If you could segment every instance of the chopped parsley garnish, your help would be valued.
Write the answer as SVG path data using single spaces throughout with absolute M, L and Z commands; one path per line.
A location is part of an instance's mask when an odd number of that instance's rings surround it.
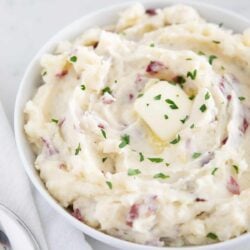
M 211 232 L 209 233 L 208 233 L 206 237 L 212 239 L 213 240 L 217 240 L 218 238 L 218 237 L 215 233 Z
M 210 97 L 210 95 L 208 91 L 205 95 L 205 100 L 208 100 Z
M 148 158 L 149 161 L 156 163 L 160 163 L 164 161 L 164 159 L 162 158 Z
M 140 152 L 139 154 L 140 158 L 140 162 L 144 161 L 144 155 Z
M 201 104 L 200 110 L 201 112 L 205 112 L 207 109 L 207 107 L 204 103 L 202 106 Z
M 175 102 L 170 99 L 166 99 L 165 102 L 170 105 L 168 106 L 172 109 L 178 109 L 178 107 L 175 103 Z
M 219 27 L 222 27 L 223 25 L 222 21 L 220 24 L 219 22 Z
M 107 138 L 105 130 L 101 129 L 102 136 L 106 139 Z
M 198 55 L 205 55 L 205 53 L 201 51 L 200 52 L 199 50 Z
M 183 86 L 183 85 L 186 81 L 187 80 L 183 77 L 185 76 L 180 75 L 178 77 L 177 75 L 174 79 L 175 82 L 181 85 L 182 88 Z
M 215 175 L 215 174 L 218 169 L 218 168 L 215 167 L 212 171 L 211 174 L 214 175 Z
M 115 80 L 114 83 L 117 83 L 119 81 Z
M 111 87 L 106 86 L 108 87 L 103 88 L 102 91 L 102 95 L 104 95 L 107 91 L 107 93 L 112 94 L 112 92 L 110 88 Z
M 85 85 L 81 85 L 81 90 L 83 90 L 83 92 L 86 88 L 86 86 Z
M 222 42 L 215 40 L 211 41 L 216 44 L 220 44 Z
M 51 121 L 52 122 L 57 124 L 59 121 L 60 120 L 56 119 L 52 118 Z
M 77 57 L 76 56 L 72 56 L 71 58 L 70 56 L 70 61 L 74 63 L 75 62 L 77 62 Z
M 241 101 L 242 101 L 246 99 L 245 97 L 241 96 L 237 98 Z
M 169 118 L 168 115 L 165 114 L 164 117 L 164 119 L 168 120 L 167 119 Z
M 143 93 L 141 93 L 136 97 L 139 98 L 143 96 Z
M 155 45 L 156 44 L 152 43 L 151 42 L 150 47 L 155 47 Z
M 112 189 L 113 186 L 111 182 L 110 181 L 106 181 L 106 183 L 110 190 L 111 189 Z
M 196 68 L 193 72 L 189 71 L 188 73 L 187 71 L 187 77 L 189 77 L 193 80 L 195 80 L 197 75 L 197 71 Z
M 78 155 L 81 150 L 81 147 L 80 142 L 75 150 L 75 155 Z
M 147 103 L 146 105 L 148 108 L 149 104 L 149 103 Z
M 138 169 L 128 169 L 128 173 L 127 171 L 128 176 L 133 176 L 138 175 L 142 172 Z
M 103 158 L 102 159 L 103 164 L 107 159 L 107 157 L 105 157 Z
M 181 139 L 180 135 L 178 134 L 176 138 L 169 143 L 171 144 L 177 144 Z
M 42 76 L 45 76 L 47 73 L 47 71 L 44 71 L 42 74 Z
M 161 98 L 161 94 L 160 94 L 156 96 L 155 95 L 154 100 L 160 100 Z
M 170 165 L 171 164 L 166 162 L 165 164 L 167 167 L 170 166 Z
M 223 66 L 220 67 L 222 68 L 220 69 L 225 70 L 225 67 Z
M 210 55 L 208 60 L 210 65 L 212 65 L 213 61 L 218 58 L 216 57 L 218 56 L 212 55 Z
M 194 128 L 194 124 L 193 123 L 190 127 L 192 130 Z
M 130 139 L 129 135 L 125 134 L 126 135 L 121 136 L 121 143 L 119 144 L 119 148 L 123 148 L 127 145 L 129 144 L 130 140 Z
M 201 153 L 197 152 L 196 152 L 192 154 L 192 158 L 195 159 L 199 158 L 201 155 Z
M 188 61 L 193 59 L 191 58 L 186 58 L 187 61 L 188 59 Z
M 193 100 L 195 97 L 195 95 L 193 95 L 188 98 L 191 100 Z
M 155 178 L 166 179 L 170 177 L 168 176 L 163 173 L 158 173 L 153 176 L 153 178 Z
M 187 114 L 185 118 L 180 120 L 183 124 L 188 120 L 189 116 Z
M 239 172 L 239 167 L 236 165 L 231 166 L 233 167 L 237 175 Z

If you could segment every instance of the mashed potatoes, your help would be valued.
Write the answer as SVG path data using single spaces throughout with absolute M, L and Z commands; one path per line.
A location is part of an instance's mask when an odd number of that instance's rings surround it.
M 35 166 L 50 193 L 63 207 L 71 209 L 74 216 L 83 222 L 108 234 L 137 243 L 160 246 L 175 246 L 209 244 L 230 239 L 249 231 L 250 221 L 250 132 L 249 128 L 250 114 L 250 92 L 249 88 L 250 70 L 250 33 L 236 34 L 220 25 L 206 22 L 192 7 L 179 5 L 158 9 L 145 9 L 138 3 L 120 14 L 117 24 L 106 28 L 95 28 L 87 30 L 73 42 L 61 42 L 54 54 L 44 55 L 41 60 L 43 84 L 38 90 L 33 99 L 25 105 L 25 132 L 37 155 Z

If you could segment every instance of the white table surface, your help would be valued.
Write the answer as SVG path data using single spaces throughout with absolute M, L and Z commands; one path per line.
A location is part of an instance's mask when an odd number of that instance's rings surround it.
M 12 125 L 13 119 L 13 114 L 15 98 L 20 81 L 27 65 L 38 49 L 56 32 L 63 27 L 81 16 L 97 9 L 102 8 L 117 3 L 125 2 L 127 0 L 0 0 L 0 58 L 1 62 L 0 71 L 0 98 L 7 114 L 8 118 Z M 234 11 L 248 17 L 250 12 L 250 0 L 208 0 L 203 2 L 214 4 Z M 115 249 L 89 238 L 88 239 L 94 250 L 113 250 Z

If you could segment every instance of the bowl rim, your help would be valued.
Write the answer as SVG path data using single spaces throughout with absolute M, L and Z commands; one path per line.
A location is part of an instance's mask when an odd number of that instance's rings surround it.
M 24 133 L 22 121 L 23 113 L 23 108 L 20 108 L 20 103 L 22 103 L 22 93 L 25 88 L 26 82 L 33 70 L 35 62 L 47 51 L 55 46 L 55 43 L 58 43 L 58 38 L 73 26 L 79 24 L 92 17 L 102 15 L 109 11 L 119 11 L 139 2 L 148 7 L 152 5 L 157 7 L 161 5 L 166 6 L 176 4 L 184 4 L 192 6 L 195 8 L 203 7 L 209 11 L 216 11 L 230 16 L 238 22 L 246 24 L 250 27 L 250 21 L 249 19 L 229 10 L 226 10 L 216 6 L 191 0 L 138 0 L 128 2 L 110 5 L 109 7 L 102 8 L 92 12 L 79 18 L 62 28 L 45 43 L 38 51 L 28 65 L 19 86 L 15 102 L 14 119 L 14 126 L 15 138 L 18 151 L 22 164 L 30 180 L 41 195 L 50 205 L 55 211 L 68 221 L 76 228 L 88 235 L 102 242 L 115 247 L 127 249 L 133 249 L 156 250 L 162 249 L 171 250 L 214 250 L 225 249 L 228 247 L 237 247 L 240 242 L 250 238 L 250 234 L 247 233 L 226 241 L 208 245 L 175 247 L 159 247 L 143 245 L 131 242 L 106 234 L 79 221 L 67 212 L 50 194 L 41 184 L 37 179 L 37 176 L 32 171 L 34 168 L 33 164 L 29 163 L 23 149 L 25 146 L 23 141 L 24 139 Z M 85 28 L 81 30 L 84 32 Z

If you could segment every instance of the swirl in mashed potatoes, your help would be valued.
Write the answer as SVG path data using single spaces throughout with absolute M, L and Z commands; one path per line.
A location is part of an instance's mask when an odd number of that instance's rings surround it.
M 41 60 L 43 84 L 38 89 L 33 99 L 25 105 L 25 131 L 37 157 L 35 162 L 35 166 L 50 193 L 63 207 L 71 209 L 74 216 L 88 225 L 108 234 L 136 243 L 160 246 L 175 246 L 209 244 L 230 239 L 249 231 L 250 225 L 250 132 L 249 128 L 250 114 L 250 92 L 249 88 L 250 70 L 250 32 L 246 31 L 242 34 L 236 34 L 220 25 L 206 22 L 192 7 L 177 5 L 160 9 L 145 9 L 141 4 L 135 5 L 121 13 L 117 23 L 106 28 L 93 28 L 86 31 L 73 42 L 60 42 L 54 54 L 44 55 Z

